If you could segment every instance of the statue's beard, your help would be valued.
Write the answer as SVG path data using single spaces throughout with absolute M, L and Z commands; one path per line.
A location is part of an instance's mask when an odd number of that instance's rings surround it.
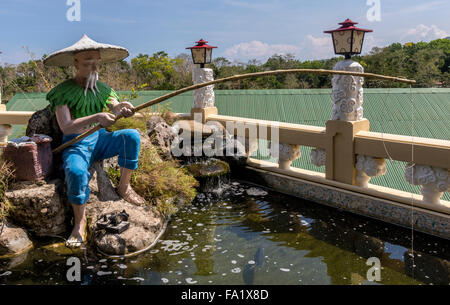
M 95 96 L 96 92 L 94 91 L 99 91 L 98 87 L 97 86 L 98 76 L 98 72 L 94 71 L 95 72 L 90 72 L 85 87 L 84 94 L 86 97 L 87 90 L 90 89 L 94 94 Z

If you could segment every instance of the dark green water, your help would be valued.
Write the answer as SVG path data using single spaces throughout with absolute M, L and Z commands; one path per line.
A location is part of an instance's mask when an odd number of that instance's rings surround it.
M 82 284 L 270 284 L 450 284 L 450 246 L 448 241 L 414 232 L 414 251 L 411 251 L 411 230 L 389 225 L 271 191 L 266 196 L 250 196 L 245 191 L 250 185 L 234 182 L 233 189 L 238 195 L 224 201 L 213 203 L 198 200 L 191 206 L 179 211 L 170 221 L 164 234 L 154 248 L 138 256 L 124 259 L 107 259 L 88 253 L 79 256 L 82 263 Z M 37 248 L 20 257 L 0 261 L 0 284 L 69 284 L 66 278 L 67 267 L 66 262 L 67 257 L 42 248 Z M 381 263 L 381 282 L 369 282 L 366 275 L 371 266 L 366 264 L 368 257 L 378 257 Z

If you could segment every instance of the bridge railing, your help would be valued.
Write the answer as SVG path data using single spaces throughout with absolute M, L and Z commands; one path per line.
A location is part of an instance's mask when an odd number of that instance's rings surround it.
M 450 214 L 450 202 L 441 199 L 444 192 L 450 192 L 450 141 L 434 139 L 373 132 L 369 131 L 371 125 L 366 118 L 359 121 L 346 121 L 328 120 L 325 127 L 321 127 L 222 115 L 210 113 L 204 121 L 209 122 L 215 121 L 220 123 L 232 134 L 242 141 L 245 146 L 247 155 L 257 150 L 258 139 L 269 141 L 269 150 L 278 160 L 278 164 L 266 161 L 249 158 L 249 165 L 307 180 L 396 201 Z M 422 185 L 422 196 L 398 190 L 370 184 L 370 179 L 375 176 L 380 176 L 386 174 L 386 164 L 385 159 L 407 162 L 404 178 L 410 183 L 416 185 Z M 325 167 L 325 174 L 292 167 L 291 163 L 301 155 L 301 146 L 308 146 L 313 148 L 310 156 L 312 164 Z

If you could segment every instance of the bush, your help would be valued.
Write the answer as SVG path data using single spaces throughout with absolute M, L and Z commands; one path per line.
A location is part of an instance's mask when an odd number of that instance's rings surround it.
M 6 201 L 4 196 L 6 191 L 8 190 L 8 187 L 13 180 L 13 170 L 10 164 L 5 161 L 0 154 L 0 222 L 2 222 L 4 217 L 8 216 L 9 207 Z

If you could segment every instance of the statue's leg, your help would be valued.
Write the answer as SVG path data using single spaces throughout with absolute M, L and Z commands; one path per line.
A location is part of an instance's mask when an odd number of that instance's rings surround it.
M 133 129 L 125 129 L 112 132 L 101 131 L 99 137 L 94 153 L 94 160 L 100 160 L 109 158 L 118 155 L 118 161 L 121 171 L 121 178 L 117 190 L 122 198 L 123 198 L 129 202 L 137 204 L 142 204 L 146 201 L 142 197 L 135 193 L 131 187 L 129 182 L 131 177 L 132 171 L 136 169 L 138 165 L 138 161 L 140 144 L 140 137 L 139 132 Z
M 85 229 L 86 224 L 85 209 L 85 202 L 88 200 L 90 192 L 88 185 L 89 179 L 90 178 L 89 167 L 91 154 L 88 149 L 84 149 L 82 145 L 78 145 L 75 147 L 71 147 L 65 150 L 63 154 L 63 166 L 65 173 L 65 178 L 67 189 L 67 194 L 68 200 L 73 209 L 74 215 L 74 227 L 66 245 L 70 247 L 79 247 L 85 240 Z

